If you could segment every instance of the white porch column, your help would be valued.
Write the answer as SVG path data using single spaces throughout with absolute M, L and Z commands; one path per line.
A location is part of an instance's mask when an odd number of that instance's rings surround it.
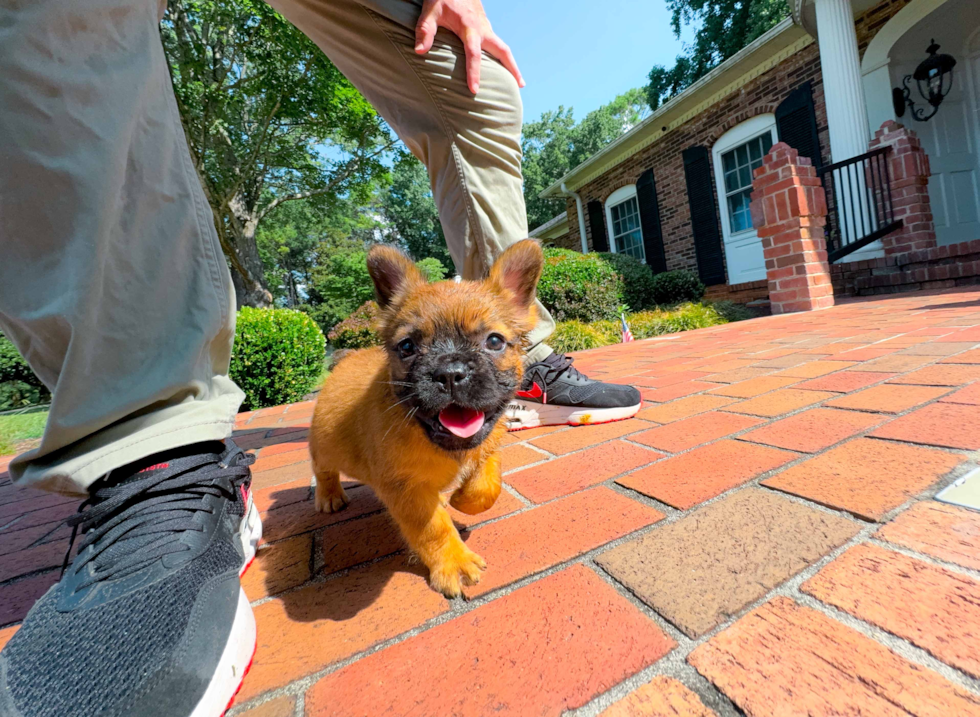
M 832 156 L 835 163 L 867 152 L 870 137 L 867 111 L 864 98 L 853 13 L 850 0 L 815 0 L 818 40 Z

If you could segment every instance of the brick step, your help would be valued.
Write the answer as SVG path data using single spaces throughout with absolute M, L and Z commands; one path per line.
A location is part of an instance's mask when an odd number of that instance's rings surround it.
M 832 272 L 835 294 L 867 295 L 926 289 L 936 289 L 980 283 L 980 239 L 957 244 L 914 251 L 882 258 L 833 265 Z

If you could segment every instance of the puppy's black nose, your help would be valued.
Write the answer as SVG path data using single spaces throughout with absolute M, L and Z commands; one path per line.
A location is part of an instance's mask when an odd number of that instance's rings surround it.
M 463 361 L 450 361 L 436 369 L 433 375 L 433 379 L 439 383 L 448 392 L 452 392 L 454 388 L 458 388 L 469 380 L 470 372 L 469 367 Z

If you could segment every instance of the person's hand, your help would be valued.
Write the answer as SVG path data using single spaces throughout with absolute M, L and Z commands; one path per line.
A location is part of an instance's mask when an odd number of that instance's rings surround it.
M 480 0 L 425 0 L 416 29 L 416 53 L 425 54 L 431 49 L 438 27 L 448 28 L 462 40 L 465 50 L 468 87 L 475 95 L 479 90 L 481 50 L 485 50 L 501 62 L 517 81 L 520 87 L 524 87 L 525 83 L 510 49 L 493 31 L 485 13 Z

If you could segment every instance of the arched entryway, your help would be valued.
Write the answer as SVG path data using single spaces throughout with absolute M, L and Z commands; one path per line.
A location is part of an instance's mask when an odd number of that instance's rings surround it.
M 980 239 L 980 90 L 980 13 L 975 0 L 914 0 L 893 17 L 876 35 L 862 58 L 862 71 L 870 125 L 873 130 L 887 119 L 896 119 L 917 133 L 929 157 L 932 174 L 929 190 L 938 243 L 942 245 Z M 891 95 L 892 88 L 902 86 L 902 82 L 926 56 L 926 49 L 934 39 L 941 47 L 941 52 L 952 55 L 957 61 L 951 90 L 935 115 L 927 121 L 917 121 L 908 110 L 901 118 L 895 117 Z M 913 84 L 913 99 L 927 110 Z

